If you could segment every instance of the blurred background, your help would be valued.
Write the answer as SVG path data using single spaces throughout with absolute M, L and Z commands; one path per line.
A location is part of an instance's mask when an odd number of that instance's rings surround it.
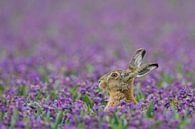
M 0 0 L 0 61 L 5 62 L 9 60 L 16 60 L 14 66 L 16 66 L 18 60 L 18 62 L 26 60 L 36 62 L 44 62 L 44 64 L 49 64 L 48 63 L 57 68 L 63 66 L 67 69 L 81 70 L 85 66 L 83 65 L 91 64 L 98 69 L 102 64 L 107 67 L 116 68 L 125 67 L 136 49 L 141 47 L 146 49 L 148 53 L 146 61 L 158 62 L 161 70 L 171 72 L 178 64 L 189 71 L 195 68 L 194 47 L 195 49 L 195 12 L 194 8 L 195 2 L 194 0 L 183 1 L 184 0 L 165 0 L 161 1 L 152 0 L 148 1 L 134 0 L 109 0 L 105 1 L 101 0 L 96 1 L 86 0 L 82 0 L 78 1 L 74 0 L 41 0 L 19 0 L 15 1 L 11 0 Z
M 170 129 L 176 128 L 183 129 L 192 129 L 195 124 L 195 100 L 194 96 L 195 92 L 195 16 L 195 0 L 105 0 L 0 0 L 0 128 L 62 128 L 66 129 L 79 128 L 101 128 L 105 129 L 109 128 L 121 129 L 130 128 L 134 129 L 139 128 L 143 129 L 147 128 Z M 144 63 L 159 63 L 159 68 L 140 80 L 135 79 L 135 85 L 134 92 L 139 103 L 136 105 L 122 102 L 121 111 L 117 111 L 113 114 L 103 112 L 109 97 L 98 87 L 98 80 L 101 75 L 111 70 L 122 69 L 127 68 L 129 62 L 137 48 L 145 48 L 147 52 Z

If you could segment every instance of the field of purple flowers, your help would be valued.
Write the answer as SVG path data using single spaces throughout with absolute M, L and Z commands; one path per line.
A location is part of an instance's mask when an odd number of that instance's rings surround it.
M 45 128 L 80 129 L 127 129 L 193 129 L 195 124 L 195 11 L 194 9 L 195 1 L 191 0 L 186 1 L 178 0 L 152 0 L 148 1 L 130 0 L 100 0 L 96 1 L 84 0 L 77 1 L 49 0 L 14 0 L 1 0 L 0 3 L 0 129 L 24 128 L 28 129 L 33 128 L 41 129 Z M 101 75 L 110 70 L 123 69 L 127 67 L 130 60 L 136 49 L 141 47 L 147 49 L 147 54 L 144 62 L 158 62 L 159 68 L 143 78 L 136 79 L 135 84 L 135 94 L 138 104 L 128 103 L 121 102 L 121 109 L 114 109 L 109 112 L 104 112 L 104 108 L 108 100 L 107 93 L 103 92 L 98 86 L 98 80 Z

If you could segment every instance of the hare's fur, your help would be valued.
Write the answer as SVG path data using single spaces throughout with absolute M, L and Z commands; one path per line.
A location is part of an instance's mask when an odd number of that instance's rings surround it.
M 145 75 L 158 67 L 158 64 L 149 64 L 143 65 L 141 66 L 142 61 L 145 54 L 145 50 L 143 49 L 138 49 L 135 54 L 130 63 L 128 69 L 124 70 L 117 70 L 109 72 L 103 75 L 99 80 L 99 87 L 103 89 L 104 90 L 109 92 L 109 103 L 108 101 L 106 108 L 105 106 L 105 110 L 108 110 L 110 107 L 119 105 L 120 101 L 120 100 L 125 98 L 126 102 L 132 102 L 136 104 L 137 102 L 134 96 L 133 88 L 134 78 L 139 77 L 141 77 Z

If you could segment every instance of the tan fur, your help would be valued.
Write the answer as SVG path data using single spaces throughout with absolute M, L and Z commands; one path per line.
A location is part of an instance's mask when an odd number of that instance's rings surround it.
M 132 102 L 136 104 L 137 104 L 137 102 L 134 96 L 133 87 L 133 78 L 130 82 L 128 89 L 115 91 L 111 91 L 109 92 L 110 96 L 109 101 L 105 109 L 106 110 L 113 106 L 117 106 L 120 102 L 121 99 L 125 98 L 126 102 Z
M 105 110 L 106 110 L 113 106 L 117 106 L 119 104 L 120 100 L 124 98 L 125 97 L 124 93 L 121 92 L 121 91 L 118 91 L 114 92 L 110 92 L 110 94 L 109 103 L 108 101 L 106 108 L 105 106 Z
M 130 82 L 128 90 L 121 91 L 124 93 L 124 94 L 127 102 L 132 102 L 136 104 L 137 104 L 137 102 L 134 96 L 134 92 L 133 87 L 134 80 L 133 78 Z

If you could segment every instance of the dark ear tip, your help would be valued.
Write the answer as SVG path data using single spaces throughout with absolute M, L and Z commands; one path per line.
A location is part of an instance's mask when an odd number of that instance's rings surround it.
M 157 64 L 152 64 L 158 68 L 160 66 Z
M 138 52 L 142 51 L 145 52 L 147 51 L 143 48 L 141 48 L 137 49 Z
M 143 48 L 142 57 L 146 54 L 146 50 L 144 49 Z
M 155 64 L 150 64 L 149 66 L 155 67 L 158 68 L 159 66 L 157 63 Z
M 142 57 L 145 55 L 146 51 L 144 48 L 141 48 L 137 49 L 136 53 L 140 53 L 141 51 Z

